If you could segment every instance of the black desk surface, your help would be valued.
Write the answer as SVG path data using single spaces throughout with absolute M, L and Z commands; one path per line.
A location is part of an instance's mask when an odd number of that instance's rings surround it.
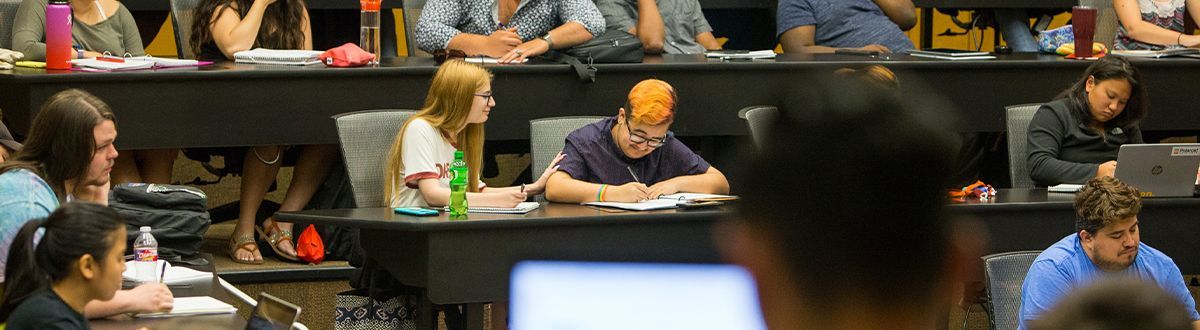
M 746 106 L 775 103 L 792 88 L 804 88 L 810 79 L 842 67 L 882 64 L 896 71 L 902 82 L 902 93 L 928 98 L 941 93 L 964 119 L 963 131 L 1004 131 L 1004 106 L 1048 101 L 1077 78 L 1090 62 L 1064 60 L 1056 56 L 1017 54 L 990 61 L 941 61 L 894 54 L 889 60 L 843 55 L 783 56 L 776 60 L 745 62 L 722 62 L 693 55 L 671 55 L 647 58 L 644 64 L 599 64 L 596 83 L 582 84 L 567 65 L 547 63 L 490 66 L 496 77 L 493 86 L 498 104 L 488 121 L 488 140 L 528 140 L 528 121 L 537 118 L 580 115 L 613 115 L 634 83 L 653 76 L 673 83 L 680 95 L 677 119 L 672 128 L 679 136 L 722 136 L 746 134 L 746 124 L 735 116 L 738 110 Z M 338 142 L 331 115 L 367 109 L 416 108 L 423 104 L 429 81 L 436 68 L 430 58 L 388 58 L 380 67 L 340 69 L 320 66 L 296 67 L 221 63 L 202 68 L 107 73 L 57 72 L 23 68 L 0 72 L 0 107 L 11 130 L 24 134 L 41 103 L 54 93 L 69 88 L 84 88 L 109 103 L 121 124 L 120 145 L 125 149 L 293 144 L 330 144 Z M 1151 96 L 1152 115 L 1143 122 L 1143 129 L 1176 130 L 1200 128 L 1200 116 L 1194 116 L 1190 87 L 1200 83 L 1200 61 L 1184 59 L 1136 60 Z

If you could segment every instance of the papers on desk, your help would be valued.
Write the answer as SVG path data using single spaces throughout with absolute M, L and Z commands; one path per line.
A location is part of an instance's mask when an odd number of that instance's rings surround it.
M 72 59 L 70 62 L 76 70 L 85 71 L 97 71 L 101 72 L 122 71 L 168 68 L 182 67 L 201 66 L 213 63 L 212 62 L 183 59 L 162 58 L 150 56 L 138 56 L 134 57 L 116 58 L 117 57 L 98 58 Z
M 540 203 L 536 202 L 520 202 L 517 206 L 512 208 L 492 207 L 468 207 L 468 213 L 483 213 L 506 214 L 523 214 L 528 213 L 540 207 Z M 449 212 L 449 207 L 443 207 L 443 211 Z
M 1174 49 L 1152 50 L 1114 50 L 1110 53 L 1113 55 L 1125 57 L 1158 58 L 1193 55 L 1200 54 L 1200 49 L 1192 48 L 1176 48 Z
M 677 194 L 663 195 L 658 198 L 661 199 L 674 200 L 688 202 L 720 201 L 728 201 L 737 200 L 738 196 L 713 194 L 691 193 L 675 193 Z
M 1079 191 L 1084 186 L 1081 184 L 1061 184 L 1057 185 L 1048 187 L 1048 192 L 1065 193 L 1075 193 Z
M 320 51 L 304 50 L 280 50 L 260 48 L 237 52 L 234 55 L 236 63 L 266 64 L 285 65 L 308 65 L 322 63 L 317 57 L 324 52 Z
M 732 59 L 772 59 L 776 57 L 776 53 L 772 50 L 764 50 L 744 52 L 715 50 L 706 52 L 705 54 L 707 58 Z
M 186 283 L 199 280 L 212 280 L 213 273 L 194 270 L 189 268 L 172 266 L 169 262 L 159 259 L 155 267 L 156 277 L 161 276 L 165 284 L 169 285 Z M 136 270 L 134 261 L 126 261 L 126 270 L 122 273 L 124 280 L 136 281 Z M 164 269 L 163 264 L 167 265 L 165 266 L 165 275 L 158 273 Z
M 475 56 L 471 57 L 464 58 L 467 63 L 485 64 L 499 64 L 498 59 L 490 57 L 482 56 Z M 524 63 L 528 62 L 528 58 L 527 58 L 515 63 Z
M 677 204 L 682 202 L 678 200 L 668 199 L 655 199 L 635 203 L 621 202 L 591 202 L 585 203 L 583 205 L 613 208 L 636 211 L 645 211 L 677 208 Z
M 211 297 L 205 296 L 199 296 L 197 297 L 178 297 L 174 298 L 173 309 L 168 312 L 149 313 L 137 314 L 136 317 L 143 318 L 185 316 L 215 314 L 230 314 L 238 312 L 236 307 Z

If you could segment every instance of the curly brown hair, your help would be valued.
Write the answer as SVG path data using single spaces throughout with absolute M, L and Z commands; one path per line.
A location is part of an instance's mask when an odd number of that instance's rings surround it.
M 1089 180 L 1078 193 L 1074 202 L 1076 213 L 1076 230 L 1084 230 L 1093 235 L 1099 230 L 1116 220 L 1120 220 L 1135 216 L 1139 213 L 1142 206 L 1139 190 L 1122 182 L 1114 177 L 1106 176 Z

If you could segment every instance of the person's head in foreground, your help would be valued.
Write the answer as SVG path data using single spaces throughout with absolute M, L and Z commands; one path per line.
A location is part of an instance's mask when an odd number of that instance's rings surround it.
M 1142 206 L 1138 189 L 1128 185 L 1112 177 L 1101 177 L 1088 181 L 1077 194 L 1074 205 L 1076 212 L 1076 224 L 1081 246 L 1093 264 L 1104 271 L 1113 272 L 1124 270 L 1130 266 L 1137 257 L 1140 238 L 1137 216 Z
M 0 322 L 7 322 L 9 329 L 38 328 L 68 324 L 73 326 L 81 320 L 87 328 L 83 316 L 85 304 L 93 300 L 110 300 L 121 287 L 126 239 L 125 223 L 115 211 L 102 205 L 88 202 L 65 203 L 46 218 L 26 222 L 16 236 L 8 256 L 3 295 L 0 299 Z
M 951 129 L 932 121 L 946 116 L 922 111 L 939 107 L 914 107 L 901 103 L 893 93 L 857 79 L 841 77 L 815 84 L 822 87 L 786 100 L 759 153 L 744 169 L 734 189 L 740 196 L 736 219 L 725 223 L 718 237 L 727 259 L 744 266 L 755 276 L 766 321 L 771 329 L 852 329 L 865 328 L 920 329 L 934 327 L 940 301 L 948 298 L 966 260 L 943 210 L 944 192 L 954 157 Z
M 1192 320 L 1179 300 L 1171 295 L 1155 284 L 1134 278 L 1118 277 L 1096 282 L 1068 295 L 1041 318 L 1031 322 L 1030 330 L 1074 329 L 1107 330 L 1131 329 L 1186 330 L 1193 329 Z

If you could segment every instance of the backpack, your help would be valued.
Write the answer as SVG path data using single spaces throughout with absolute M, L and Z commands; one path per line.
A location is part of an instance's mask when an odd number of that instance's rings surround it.
M 594 83 L 597 69 L 591 64 L 596 63 L 639 63 L 643 61 L 644 55 L 644 46 L 636 36 L 626 31 L 615 29 L 607 29 L 604 33 L 582 44 L 566 49 L 548 52 L 545 57 L 552 61 L 568 64 L 573 68 L 582 83 Z
M 212 222 L 207 209 L 207 196 L 198 189 L 189 186 L 136 183 L 127 183 L 114 186 L 109 194 L 109 206 L 124 218 L 127 228 L 127 243 L 130 247 L 139 234 L 139 228 L 143 226 L 151 226 L 151 233 L 158 243 L 159 258 L 175 263 L 202 265 L 207 263 L 199 254 L 199 249 L 203 242 L 203 236 Z

